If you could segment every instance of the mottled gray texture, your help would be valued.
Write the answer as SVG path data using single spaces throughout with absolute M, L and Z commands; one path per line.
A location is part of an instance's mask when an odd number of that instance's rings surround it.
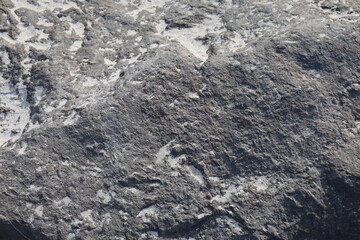
M 360 6 L 357 0 L 260 1 L 240 0 L 127 1 L 105 0 L 77 1 L 1 0 L 0 5 L 0 124 L 1 128 L 0 177 L 0 239 L 204 239 L 275 240 L 360 239 L 360 24 L 359 20 Z

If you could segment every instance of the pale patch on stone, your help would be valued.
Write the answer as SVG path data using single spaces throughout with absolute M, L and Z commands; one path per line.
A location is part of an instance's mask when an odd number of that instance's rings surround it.
M 133 53 L 131 53 L 130 56 L 131 57 L 123 60 L 127 61 L 128 65 L 135 63 L 141 55 L 141 54 L 136 55 Z
M 12 39 L 6 32 L 2 33 L 0 33 L 0 37 L 12 44 L 22 44 L 25 48 L 27 52 L 30 46 L 38 50 L 47 50 L 49 49 L 51 45 L 45 41 L 43 41 L 48 39 L 48 34 L 46 34 L 41 30 L 36 29 L 34 26 L 30 25 L 26 25 L 22 23 L 21 23 L 16 26 L 19 28 L 20 35 L 17 35 L 16 40 Z
M 95 166 L 96 167 L 86 167 L 82 168 L 85 170 L 86 169 L 87 170 L 94 171 L 99 173 L 103 171 L 104 170 L 100 168 Z M 93 146 L 91 144 L 87 146 Z
M 64 198 L 58 201 L 54 201 L 54 204 L 58 206 L 67 206 L 73 201 L 68 197 L 64 197 Z
M 92 22 L 91 21 L 87 21 L 86 24 L 89 28 L 92 28 Z
M 73 41 L 75 42 L 70 46 L 69 51 L 74 52 L 76 52 L 82 47 L 83 41 L 79 40 L 75 40 L 77 41 Z
M 141 41 L 143 37 L 141 36 L 139 36 L 135 38 L 136 43 L 137 42 L 140 42 Z
M 121 4 L 125 6 L 128 6 L 129 5 L 129 1 L 127 0 L 116 0 L 117 2 L 115 3 Z
M 297 44 L 298 42 L 299 41 L 294 41 L 287 40 L 283 41 L 283 43 L 292 44 Z
M 146 51 L 147 53 L 147 49 L 145 48 L 140 47 L 139 50 L 143 55 Z
M 176 140 L 173 140 L 167 143 L 167 144 L 160 148 L 158 152 L 157 151 L 156 156 L 155 163 L 158 164 L 165 163 L 165 158 L 170 155 L 170 145 Z
M 129 15 L 137 19 L 139 15 L 142 11 L 146 11 L 152 14 L 154 14 L 155 13 L 157 8 L 159 8 L 163 7 L 166 3 L 170 1 L 171 0 L 143 0 L 145 1 L 141 1 L 137 2 L 137 9 L 127 13 Z M 130 1 L 126 4 L 123 2 L 124 5 L 130 5 L 128 4 L 132 2 Z
M 130 188 L 126 188 L 125 191 L 130 192 L 136 195 L 138 195 L 142 192 L 138 189 L 136 188 L 134 188 L 128 187 Z
M 26 74 L 30 73 L 30 71 L 33 65 L 32 60 L 32 59 L 27 56 L 22 62 L 21 60 L 21 65 L 23 66 L 24 70 L 24 74 Z
M 30 104 L 26 101 L 27 95 L 27 91 L 26 86 L 23 85 L 21 81 L 16 85 L 12 85 L 10 81 L 0 76 L 0 106 L 8 111 L 0 114 L 0 146 L 4 145 L 10 140 L 13 142 L 19 138 L 30 120 Z
M 69 1 L 48 0 L 46 1 L 37 1 L 38 5 L 34 5 L 27 1 L 21 0 L 12 0 L 12 2 L 15 6 L 14 9 L 24 8 L 37 12 L 42 12 L 46 10 L 54 11 L 56 9 L 60 9 L 63 11 L 67 10 L 71 8 L 79 9 L 79 8 L 75 2 Z
M 293 7 L 293 5 L 289 4 L 286 3 L 285 6 L 284 10 L 285 9 L 287 11 L 291 10 Z
M 163 185 L 161 183 L 155 182 L 153 183 L 149 183 L 150 187 L 151 186 L 157 187 Z
M 251 186 L 255 188 L 257 192 L 261 192 L 267 190 L 269 186 L 269 182 L 267 178 L 264 176 L 262 176 L 258 178 L 254 181 L 249 184 L 253 185 Z
M 80 117 L 76 112 L 77 111 L 73 111 L 63 122 L 64 125 L 71 125 L 75 124 Z
M 159 35 L 163 35 L 167 25 L 165 21 L 166 20 L 160 20 L 156 25 L 155 27 L 157 31 L 158 36 Z
M 76 218 L 71 222 L 71 225 L 73 225 L 77 226 L 83 223 L 84 222 Z
M 111 82 L 115 82 L 119 79 L 119 75 L 121 71 L 121 69 L 117 70 L 111 74 L 108 80 L 108 82 L 113 83 Z
M 43 215 L 43 206 L 41 205 L 37 207 L 34 209 L 34 213 L 39 217 L 42 217 Z
M 328 15 L 330 19 L 340 20 L 343 21 L 354 22 L 358 21 L 358 16 L 359 18 L 360 14 L 354 13 L 348 14 L 344 13 L 346 14 L 337 14 L 331 13 Z M 354 18 L 352 19 L 349 18 Z
M 196 217 L 199 219 L 201 219 L 209 215 L 210 214 L 202 213 L 200 215 L 199 213 Z
M 107 213 L 103 215 L 101 222 L 101 227 L 105 225 L 109 225 L 111 221 L 112 218 L 110 213 Z
M 32 222 L 33 224 L 34 218 L 34 214 L 31 214 L 28 219 L 27 221 L 31 224 Z
M 159 235 L 157 231 L 149 231 L 148 234 L 149 236 L 154 238 L 158 238 Z
M 152 205 L 146 208 L 142 209 L 136 217 L 141 218 L 143 222 L 147 222 L 147 223 L 151 222 L 151 218 L 157 217 L 158 213 L 158 207 L 156 205 Z
M 76 238 L 76 234 L 72 233 L 70 233 L 66 236 L 66 240 L 74 240 Z
M 85 211 L 84 211 L 80 214 L 81 216 L 84 220 L 89 222 L 95 225 L 95 223 L 93 219 L 92 214 L 93 211 L 90 209 Z
M 150 47 L 148 48 L 153 49 L 159 46 L 159 44 L 155 43 L 153 43 L 148 46 Z
M 205 184 L 204 176 L 203 175 L 199 169 L 197 169 L 194 165 L 190 165 L 188 166 L 187 167 L 187 168 L 193 178 L 201 184 Z
M 28 190 L 36 192 L 42 189 L 44 187 L 38 187 L 34 185 L 30 185 L 29 189 Z
M 99 48 L 99 51 L 104 52 L 116 52 L 116 50 L 112 48 Z
M 43 98 L 45 89 L 43 88 L 45 87 L 40 86 L 36 86 L 35 88 L 34 97 L 33 95 L 35 103 L 34 104 L 35 106 L 38 105 L 42 98 Z
M 111 67 L 115 65 L 116 65 L 116 61 L 111 61 L 110 59 L 106 58 L 104 58 L 104 62 L 106 66 L 107 65 Z
M 237 186 L 233 184 L 229 184 L 231 185 L 228 185 L 227 189 L 223 190 L 224 192 L 225 193 L 221 195 L 217 195 L 211 199 L 211 202 L 215 201 L 220 203 L 224 203 L 230 201 L 232 196 L 236 194 L 245 194 L 243 186 Z M 223 184 L 221 185 L 224 187 L 225 187 Z
M 0 37 L 6 41 L 12 44 L 20 44 L 24 46 L 26 52 L 28 52 L 30 47 L 32 47 L 38 50 L 48 50 L 51 45 L 48 40 L 48 34 L 46 34 L 41 30 L 37 29 L 33 26 L 28 24 L 22 23 L 20 17 L 14 12 L 20 8 L 26 8 L 34 11 L 39 12 L 43 11 L 47 9 L 46 7 L 41 10 L 43 1 L 42 3 L 41 1 L 39 6 L 36 6 L 26 1 L 19 0 L 15 0 L 11 2 L 15 5 L 10 11 L 10 12 L 13 17 L 17 22 L 16 26 L 19 30 L 19 34 L 15 38 L 15 40 L 11 38 L 7 32 L 1 32 Z
M 360 129 L 360 121 L 358 120 L 356 121 L 355 122 L 356 128 L 359 129 Z
M 246 45 L 245 39 L 238 33 L 234 31 L 233 36 L 230 40 L 227 46 L 231 52 L 235 52 L 237 50 L 245 47 Z
M 25 152 L 27 148 L 28 144 L 25 142 L 21 142 L 20 145 L 21 146 L 18 150 L 18 154 L 20 155 L 23 155 Z
M 218 182 L 221 180 L 217 177 L 209 177 L 209 180 L 213 182 Z
M 129 213 L 125 212 L 121 210 L 118 211 L 121 216 L 129 216 Z
M 49 113 L 57 109 L 64 107 L 68 101 L 67 99 L 62 99 L 58 101 L 53 101 L 49 104 L 44 107 L 44 111 L 47 113 Z
M 273 193 L 277 192 L 276 188 L 282 184 L 276 183 L 271 184 L 269 180 L 272 177 L 266 176 L 253 176 L 248 178 L 239 178 L 232 180 L 237 184 L 231 183 L 230 184 L 224 183 L 220 183 L 220 189 L 222 189 L 222 194 L 214 196 L 211 200 L 211 202 L 215 201 L 220 203 L 229 202 L 231 201 L 231 197 L 240 195 L 243 197 L 247 197 L 252 196 L 251 194 Z M 213 179 L 212 177 L 208 179 Z M 218 181 L 213 182 L 217 183 Z
M 27 131 L 28 132 L 29 132 L 40 127 L 40 126 L 39 122 L 32 123 L 34 122 L 29 121 L 26 127 Z
M 74 33 L 81 38 L 84 38 L 85 37 L 84 32 L 85 34 L 85 27 L 83 23 L 78 22 L 76 23 L 68 22 L 69 26 L 70 24 L 70 29 L 67 31 L 65 32 L 70 35 Z
M 39 18 L 38 23 L 37 21 L 37 25 L 40 25 L 46 27 L 50 27 L 54 25 L 54 23 L 50 22 L 46 19 L 42 18 Z
M 91 77 L 86 77 L 86 79 L 82 84 L 82 86 L 87 87 L 92 87 L 98 85 L 99 81 L 95 78 Z
M 174 177 L 178 177 L 180 174 L 180 172 L 178 171 L 174 171 L 170 172 L 170 175 Z
M 202 23 L 196 24 L 191 28 L 184 28 L 180 29 L 176 28 L 173 28 L 169 30 L 166 30 L 166 25 L 162 19 L 156 27 L 159 35 L 167 37 L 171 40 L 177 41 L 197 58 L 204 62 L 207 60 L 208 56 L 207 52 L 208 46 L 204 44 L 200 41 L 198 39 L 205 36 L 207 34 L 211 33 L 218 34 L 224 31 L 222 21 L 220 17 L 216 15 L 208 15 L 207 18 L 202 21 Z
M 112 198 L 110 194 L 106 192 L 104 192 L 102 189 L 98 190 L 97 195 L 97 196 L 102 202 L 103 203 L 107 204 L 108 203 L 110 202 Z
M 60 163 L 65 166 L 69 166 L 72 164 L 70 162 L 66 160 L 66 161 Z
M 61 108 L 61 107 L 65 106 L 68 101 L 67 99 L 61 99 L 58 104 L 57 108 Z
M 115 38 L 115 43 L 120 45 L 124 43 L 124 40 L 123 39 Z M 116 52 L 114 49 L 113 52 Z
M 238 233 L 243 233 L 243 231 L 242 227 L 241 227 L 239 222 L 232 218 L 227 216 L 224 216 L 224 218 L 228 223 L 232 229 L 236 231 Z
M 172 168 L 180 167 L 180 166 L 182 162 L 182 161 L 186 159 L 186 155 L 184 154 L 182 155 L 181 155 L 175 158 L 171 157 L 167 158 L 167 162 L 169 163 Z
M 187 97 L 191 99 L 195 99 L 196 100 L 200 98 L 198 94 L 196 93 L 190 92 L 192 93 L 187 93 Z
M 11 63 L 8 53 L 9 52 L 3 51 L 1 53 L 0 51 L 0 56 L 3 63 L 3 64 L 8 65 Z
M 128 30 L 127 33 L 128 36 L 133 36 L 137 34 L 138 32 L 134 30 Z

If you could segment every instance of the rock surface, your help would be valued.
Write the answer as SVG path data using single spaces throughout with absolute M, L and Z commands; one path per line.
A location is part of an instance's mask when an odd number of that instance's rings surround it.
M 289 239 L 360 239 L 360 5 L 358 0 L 258 0 L 181 0 L 1 0 L 0 5 L 0 200 L 0 239 L 189 239 L 247 239 L 252 240 Z

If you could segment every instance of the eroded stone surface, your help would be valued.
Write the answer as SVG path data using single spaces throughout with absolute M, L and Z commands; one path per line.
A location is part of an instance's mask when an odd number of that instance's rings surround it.
M 0 238 L 20 238 L 19 232 L 30 239 L 319 239 L 356 239 L 360 237 L 359 214 L 360 185 L 359 146 L 360 120 L 359 17 L 360 9 L 358 1 L 313 0 L 303 1 L 234 0 L 202 1 L 69 0 L 65 1 L 3 0 L 0 4 L 0 157 L 1 208 L 0 212 Z

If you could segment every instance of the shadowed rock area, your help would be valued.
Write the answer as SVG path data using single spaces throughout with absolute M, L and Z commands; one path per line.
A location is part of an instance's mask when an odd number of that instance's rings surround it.
M 271 1 L 225 0 L 212 1 L 128 0 L 63 0 L 2 0 L 0 8 L 0 239 L 52 240 L 107 239 L 122 240 L 143 239 L 206 240 L 210 239 L 259 240 L 355 240 L 360 239 L 360 11 L 359 2 L 348 0 Z
M 16 222 L 6 221 L 1 221 L 0 224 L 0 239 L 14 239 L 19 240 L 38 239 L 45 240 L 49 239 L 47 238 L 39 232 L 34 230 L 25 223 L 19 224 L 21 223 Z

